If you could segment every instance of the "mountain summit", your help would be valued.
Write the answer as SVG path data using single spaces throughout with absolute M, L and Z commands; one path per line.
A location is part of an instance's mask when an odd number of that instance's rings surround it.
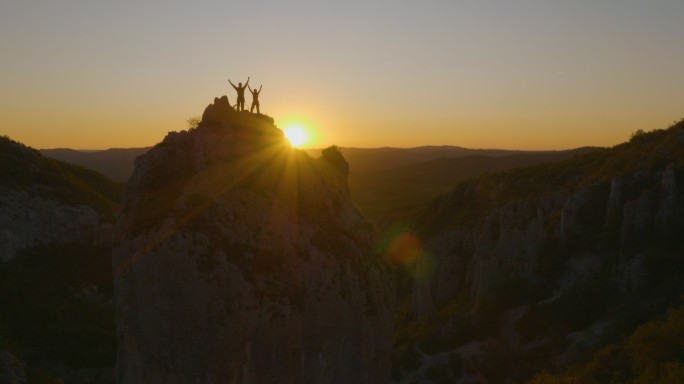
M 225 96 L 207 107 L 197 128 L 168 134 L 163 141 L 136 160 L 134 173 L 128 183 L 117 228 L 113 263 L 117 306 L 118 344 L 118 383 L 156 382 L 195 383 L 225 382 L 232 383 L 292 382 L 341 383 L 373 383 L 389 381 L 394 293 L 385 267 L 374 251 L 371 227 L 350 202 L 344 158 L 334 147 L 317 159 L 290 147 L 270 117 L 232 110 Z

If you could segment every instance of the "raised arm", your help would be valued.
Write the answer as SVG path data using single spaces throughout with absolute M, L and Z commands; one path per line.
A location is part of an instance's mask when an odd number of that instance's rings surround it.
M 250 88 L 249 85 L 246 84 L 246 85 L 250 92 L 252 92 L 251 86 Z
M 229 82 L 234 89 L 237 90 L 237 87 L 233 84 L 231 80 L 229 78 Z
M 261 84 L 257 93 L 260 93 L 262 88 L 262 86 Z
M 250 79 L 250 77 L 248 77 L 248 79 L 245 84 L 245 86 L 248 86 Z

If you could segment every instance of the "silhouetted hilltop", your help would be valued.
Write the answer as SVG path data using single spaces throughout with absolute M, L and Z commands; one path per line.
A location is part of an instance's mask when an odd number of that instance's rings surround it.
M 666 130 L 636 133 L 629 142 L 557 162 L 486 175 L 461 183 L 426 207 L 416 223 L 424 247 L 413 265 L 418 275 L 403 302 L 407 311 L 397 335 L 395 377 L 429 382 L 437 372 L 441 381 L 474 381 L 479 377 L 491 382 L 523 381 L 544 370 L 562 370 L 578 362 L 591 360 L 594 351 L 631 333 L 639 325 L 664 315 L 667 309 L 677 305 L 684 290 L 684 186 L 684 120 Z M 631 382 L 642 374 L 644 368 L 627 354 L 597 356 L 589 370 L 571 379 L 580 382 Z M 649 371 L 649 381 L 660 381 L 669 374 L 667 370 Z M 540 376 L 538 382 L 555 382 L 552 375 Z M 613 364 L 624 364 L 626 370 L 616 371 Z M 662 368 L 667 360 L 652 360 Z M 672 334 L 680 347 L 684 341 Z M 673 361 L 682 363 L 681 355 Z
M 300 150 L 292 149 L 268 116 L 234 111 L 222 97 L 207 107 L 197 129 L 169 133 L 163 141 L 135 160 L 135 170 L 128 183 L 117 228 L 117 242 L 113 259 L 117 306 L 119 344 L 118 375 L 120 383 L 154 382 L 204 383 L 217 382 L 293 382 L 368 383 L 385 382 L 389 379 L 394 298 L 387 269 L 375 251 L 371 227 L 354 207 L 348 194 L 346 162 L 337 149 L 329 148 L 316 160 Z

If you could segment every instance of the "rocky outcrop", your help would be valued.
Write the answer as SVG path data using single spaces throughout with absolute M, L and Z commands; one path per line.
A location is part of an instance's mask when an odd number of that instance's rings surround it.
M 314 159 L 288 145 L 270 118 L 232 110 L 224 96 L 208 106 L 197 129 L 171 134 L 138 160 L 123 200 L 113 261 L 117 307 L 118 345 L 118 383 L 164 382 L 173 383 L 380 383 L 389 381 L 394 294 L 383 264 L 374 252 L 371 228 L 351 203 L 344 173 L 324 158 Z
M 670 238 L 683 227 L 684 200 L 678 192 L 678 182 L 672 164 L 664 170 L 648 174 L 640 173 L 617 176 L 609 183 L 593 183 L 569 194 L 553 194 L 549 197 L 511 202 L 491 210 L 483 217 L 466 225 L 445 229 L 430 237 L 425 245 L 427 252 L 435 258 L 439 266 L 430 282 L 433 299 L 443 305 L 464 289 L 471 293 L 472 303 L 492 299 L 493 292 L 512 283 L 523 283 L 531 286 L 556 285 L 548 279 L 563 283 L 555 286 L 561 288 L 571 283 L 558 269 L 559 263 L 566 263 L 568 273 L 574 273 L 572 268 L 590 255 L 601 255 L 602 263 L 610 265 L 614 272 L 612 277 L 619 286 L 627 286 L 634 275 L 633 259 L 643 252 L 668 243 L 659 241 Z M 581 272 L 577 277 L 578 281 L 587 277 Z M 452 196 L 454 200 L 464 196 Z
M 425 338 L 438 340 L 442 353 L 422 358 L 423 365 L 403 372 L 404 377 L 425 377 L 426 372 L 438 370 L 454 381 L 460 376 L 453 369 L 455 360 L 474 369 L 506 362 L 505 377 L 523 377 L 536 369 L 548 369 L 571 362 L 588 349 L 618 339 L 622 333 L 655 316 L 661 316 L 684 290 L 684 238 L 684 197 L 682 193 L 684 156 L 676 139 L 684 137 L 683 122 L 667 131 L 655 132 L 644 141 L 626 144 L 609 151 L 562 164 L 483 178 L 462 183 L 449 194 L 435 201 L 419 223 L 422 229 L 423 257 L 435 266 L 429 278 L 415 279 L 411 306 L 413 319 L 431 319 L 432 328 Z M 553 183 L 543 180 L 565 172 L 571 177 Z M 502 356 L 515 356 L 528 365 L 520 365 Z M 530 364 L 543 355 L 546 366 Z M 434 365 L 448 357 L 449 367 Z M 485 357 L 493 350 L 499 351 L 497 357 Z M 480 357 L 470 362 L 473 353 L 476 349 Z M 528 178 L 537 180 L 523 188 Z M 483 373 L 491 381 L 499 380 Z
M 85 205 L 72 205 L 61 203 L 53 199 L 46 198 L 33 194 L 28 191 L 0 188 L 0 261 L 7 261 L 13 259 L 21 249 L 58 242 L 73 242 L 93 244 L 103 244 L 110 243 L 112 224 L 102 223 L 101 216 L 93 209 Z

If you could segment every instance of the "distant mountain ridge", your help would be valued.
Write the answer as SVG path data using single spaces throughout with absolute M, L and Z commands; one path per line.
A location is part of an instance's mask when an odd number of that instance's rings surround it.
M 543 154 L 564 153 L 581 149 L 551 151 L 536 151 L 493 149 L 473 149 L 456 146 L 420 146 L 422 147 L 404 148 L 386 147 L 372 148 L 340 147 L 353 173 L 364 173 L 403 167 L 413 164 L 441 159 L 454 158 L 469 156 L 479 156 L 495 158 L 521 154 Z M 112 148 L 104 150 L 78 150 L 66 148 L 44 149 L 39 150 L 43 155 L 49 157 L 95 170 L 106 175 L 113 180 L 124 183 L 132 173 L 136 157 L 148 151 L 152 147 L 141 147 L 139 148 Z M 322 148 L 302 149 L 313 158 L 320 155 Z M 583 147 L 588 149 L 594 147 Z
M 148 151 L 152 147 L 144 147 L 142 148 L 113 148 L 105 150 L 77 150 L 65 148 L 47 149 L 41 149 L 40 152 L 45 156 L 49 157 L 95 170 L 106 175 L 111 179 L 118 182 L 125 182 L 130 176 L 133 170 L 135 158 L 140 155 Z
M 533 151 L 490 149 L 472 149 L 456 146 L 423 146 L 411 148 L 382 147 L 378 148 L 340 148 L 350 167 L 349 184 L 354 202 L 372 222 L 382 228 L 397 221 L 407 221 L 420 206 L 454 186 L 457 182 L 489 172 L 499 172 L 517 167 L 552 162 L 600 149 L 596 147 L 584 147 L 570 150 L 548 151 Z M 150 148 L 120 148 L 97 151 L 83 151 L 68 149 L 46 149 L 41 151 L 44 155 L 97 170 L 120 182 L 128 180 L 133 169 L 135 158 Z M 318 158 L 322 149 L 305 149 L 301 151 Z
M 405 223 L 411 220 L 412 215 L 432 199 L 454 187 L 458 182 L 487 173 L 499 172 L 521 167 L 555 162 L 598 150 L 596 147 L 584 147 L 571 150 L 559 151 L 528 152 L 497 150 L 467 150 L 463 151 L 459 148 L 448 153 L 462 153 L 462 156 L 444 157 L 402 165 L 386 169 L 375 169 L 368 167 L 360 170 L 352 166 L 356 163 L 350 161 L 352 168 L 349 181 L 353 199 L 362 211 L 380 227 Z M 404 161 L 398 161 L 393 164 L 400 164 Z M 346 156 L 349 151 L 343 150 Z
M 341 148 L 353 171 L 362 173 L 401 168 L 410 165 L 442 159 L 457 158 L 469 156 L 478 156 L 495 158 L 523 154 L 544 154 L 565 153 L 571 151 L 581 150 L 582 148 L 566 150 L 518 150 L 496 149 L 475 149 L 456 146 L 445 145 L 443 146 L 424 146 L 408 148 L 385 147 L 371 148 L 345 147 Z M 319 153 L 321 149 L 306 149 L 305 151 L 311 155 Z M 582 147 L 588 149 L 593 147 Z

